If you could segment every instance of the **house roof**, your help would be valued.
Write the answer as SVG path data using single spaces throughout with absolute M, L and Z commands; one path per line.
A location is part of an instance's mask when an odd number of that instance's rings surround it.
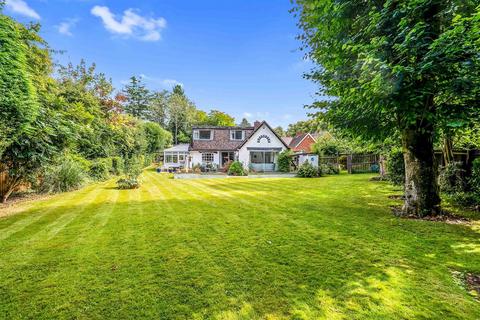
M 316 139 L 312 134 L 308 133 L 302 133 L 298 134 L 290 140 L 289 146 L 290 148 L 294 148 L 296 147 L 308 136 L 312 137 L 313 140 L 316 141 Z
M 252 130 L 255 128 L 251 126 L 249 127 L 231 126 L 210 126 L 206 125 L 204 126 L 193 126 L 192 129 L 205 129 L 224 130 Z
M 284 144 L 290 145 L 291 142 L 293 138 L 291 137 L 281 137 L 281 139 L 286 143 Z
M 178 144 L 164 150 L 164 152 L 188 152 L 189 150 L 189 144 Z
M 250 137 L 253 131 L 253 127 L 248 127 L 244 128 L 238 127 L 197 127 L 193 129 L 208 129 L 213 130 L 213 140 L 192 140 L 190 150 L 199 151 L 234 151 L 238 149 L 240 145 Z M 230 130 L 245 130 L 245 140 L 236 141 L 230 139 Z
M 257 131 L 265 124 L 270 130 L 282 143 L 288 150 L 289 148 L 289 147 L 275 131 L 271 127 L 266 121 L 262 121 L 262 122 L 255 126 L 255 128 L 248 138 L 246 138 L 241 144 L 238 148 L 239 149 L 248 141 L 250 137 L 251 136 Z
M 288 148 L 288 144 L 286 144 L 270 126 L 267 122 L 264 121 L 256 123 L 256 126 L 252 127 L 229 127 L 207 126 L 197 126 L 192 129 L 209 129 L 213 130 L 213 135 L 214 135 L 212 140 L 192 140 L 190 147 L 190 150 L 197 151 L 235 151 L 241 148 L 258 129 L 264 124 L 268 127 L 279 140 Z M 230 140 L 230 130 L 245 130 L 245 139 L 241 141 L 236 141 Z

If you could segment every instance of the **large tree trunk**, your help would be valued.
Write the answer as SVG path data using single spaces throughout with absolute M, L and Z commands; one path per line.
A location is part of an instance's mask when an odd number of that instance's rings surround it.
M 405 167 L 405 200 L 402 212 L 406 215 L 413 215 L 421 217 L 431 215 L 437 215 L 441 213 L 439 192 L 437 182 L 435 158 L 433 144 L 433 129 L 424 126 L 420 127 L 405 129 L 402 133 L 402 139 Z

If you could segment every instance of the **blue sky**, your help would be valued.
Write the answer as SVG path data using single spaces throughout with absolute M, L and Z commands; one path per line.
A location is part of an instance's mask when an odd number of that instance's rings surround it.
M 22 22 L 40 21 L 42 25 L 42 35 L 54 49 L 66 51 L 54 57 L 59 63 L 78 63 L 82 57 L 89 63 L 95 62 L 99 71 L 104 72 L 111 77 L 116 88 L 121 88 L 131 75 L 141 75 L 151 89 L 169 89 L 174 83 L 181 83 L 189 97 L 203 110 L 218 109 L 233 115 L 239 122 L 244 115 L 251 120 L 267 120 L 274 126 L 281 125 L 285 127 L 290 123 L 307 118 L 307 113 L 303 106 L 312 102 L 316 86 L 301 76 L 310 67 L 309 62 L 304 60 L 299 41 L 294 38 L 299 33 L 293 15 L 288 12 L 292 5 L 289 0 L 271 0 L 267 1 L 251 0 L 183 0 L 106 1 L 100 0 L 7 0 L 7 6 L 4 12 Z

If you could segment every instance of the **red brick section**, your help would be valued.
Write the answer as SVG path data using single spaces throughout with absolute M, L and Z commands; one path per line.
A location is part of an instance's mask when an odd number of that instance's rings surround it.
M 315 142 L 315 140 L 310 136 L 312 135 L 308 135 L 296 146 L 290 145 L 291 150 L 295 152 L 310 152 L 312 151 L 312 147 Z

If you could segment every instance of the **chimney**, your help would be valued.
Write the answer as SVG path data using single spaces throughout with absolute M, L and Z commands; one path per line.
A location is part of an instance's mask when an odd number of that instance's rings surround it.
M 256 129 L 260 126 L 262 122 L 261 122 L 257 120 L 257 121 L 254 122 L 254 129 Z

